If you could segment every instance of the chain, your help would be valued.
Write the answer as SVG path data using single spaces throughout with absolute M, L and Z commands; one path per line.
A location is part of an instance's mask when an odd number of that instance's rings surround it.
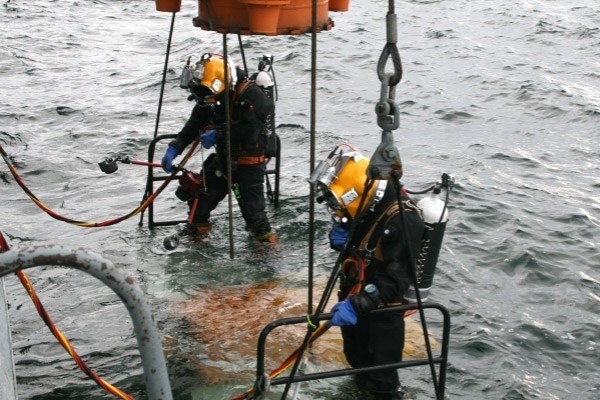
M 399 124 L 399 112 L 398 107 L 394 100 L 395 98 L 395 88 L 402 78 L 402 68 L 400 55 L 397 46 L 397 16 L 393 12 L 393 0 L 390 0 L 390 10 L 386 17 L 386 22 L 387 42 L 383 49 L 378 62 L 377 69 L 378 77 L 381 83 L 381 91 L 380 100 L 376 107 L 378 125 L 385 130 L 393 130 L 398 128 Z M 386 73 L 385 69 L 387 62 L 392 59 L 393 73 Z
M 384 171 L 388 170 L 395 171 L 396 176 L 402 176 L 402 167 L 398 151 L 394 145 L 393 135 L 391 131 L 399 128 L 399 108 L 395 101 L 395 89 L 402 77 L 402 69 L 401 60 L 397 46 L 397 17 L 394 11 L 394 0 L 390 0 L 388 12 L 386 16 L 386 24 L 387 42 L 378 61 L 377 70 L 378 77 L 381 83 L 380 98 L 375 108 L 378 124 L 383 130 L 380 144 L 371 159 L 368 171 L 369 179 L 382 179 Z M 394 73 L 385 73 L 385 66 L 391 58 Z

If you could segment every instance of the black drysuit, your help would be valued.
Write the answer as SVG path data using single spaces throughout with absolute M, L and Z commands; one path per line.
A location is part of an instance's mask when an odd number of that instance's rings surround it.
M 274 109 L 274 103 L 260 87 L 246 80 L 237 85 L 235 92 L 230 92 L 232 122 L 230 130 L 232 158 L 232 185 L 238 184 L 239 192 L 238 203 L 247 228 L 252 231 L 257 238 L 263 237 L 272 231 L 265 209 L 264 181 L 266 168 L 264 157 L 265 138 L 264 131 L 267 119 Z M 171 143 L 180 153 L 207 129 L 217 129 L 216 156 L 209 156 L 205 162 L 204 171 L 206 191 L 200 192 L 198 204 L 193 216 L 193 224 L 207 223 L 211 213 L 228 193 L 226 177 L 227 171 L 226 163 L 225 108 L 222 93 L 219 104 L 213 105 L 204 105 L 196 104 L 186 124 Z
M 381 215 L 398 203 L 394 185 L 389 181 L 383 197 L 374 210 L 366 212 L 359 220 L 347 248 L 350 255 L 362 255 L 356 250 L 374 224 L 379 224 L 368 238 L 377 242 L 373 257 L 366 268 L 364 286 L 371 283 L 379 289 L 379 305 L 397 305 L 401 303 L 406 290 L 412 282 L 412 270 L 409 254 L 414 258 L 418 255 L 421 240 L 423 236 L 424 224 L 419 211 L 407 197 L 402 196 L 403 205 L 402 210 L 378 220 Z M 363 291 L 349 297 L 351 302 L 358 315 L 357 325 L 341 326 L 344 343 L 344 354 L 352 367 L 361 367 L 402 361 L 402 353 L 404 345 L 404 313 L 389 313 L 367 314 L 377 306 Z M 377 399 L 397 399 L 397 391 L 401 388 L 397 369 L 358 374 L 357 382 L 361 388 L 375 395 Z M 339 296 L 339 301 L 344 300 L 357 281 L 348 276 L 353 274 L 342 274 Z M 406 223 L 407 231 L 404 235 L 403 222 Z

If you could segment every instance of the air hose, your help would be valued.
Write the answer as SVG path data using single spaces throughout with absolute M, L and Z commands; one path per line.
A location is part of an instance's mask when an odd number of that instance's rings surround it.
M 120 217 L 115 218 L 99 222 L 95 222 L 77 221 L 61 215 L 52 210 L 39 200 L 25 184 L 19 175 L 1 144 L 0 147 L 0 154 L 8 167 L 16 182 L 36 205 L 54 219 L 78 226 L 87 228 L 96 227 L 102 227 L 114 225 L 134 216 L 145 210 L 166 187 L 175 177 L 179 170 L 183 168 L 193 154 L 200 140 L 196 139 L 178 167 L 161 185 L 154 193 L 147 198 L 136 208 L 127 214 Z

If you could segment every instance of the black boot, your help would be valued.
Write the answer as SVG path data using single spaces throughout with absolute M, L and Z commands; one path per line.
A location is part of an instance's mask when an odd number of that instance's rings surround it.
M 375 400 L 402 400 L 404 397 L 404 393 L 401 388 L 400 388 L 395 391 L 391 392 L 379 392 L 373 393 L 374 397 Z

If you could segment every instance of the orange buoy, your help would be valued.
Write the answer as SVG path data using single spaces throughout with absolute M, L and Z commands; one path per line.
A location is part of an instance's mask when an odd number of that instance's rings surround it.
M 198 16 L 192 20 L 194 25 L 204 30 L 216 31 L 223 33 L 236 33 L 244 35 L 295 35 L 310 32 L 312 28 L 312 0 L 198 0 Z M 317 16 L 316 27 L 317 31 L 329 30 L 334 26 L 328 14 L 329 0 L 317 0 Z
M 279 34 L 298 34 L 310 32 L 312 28 L 312 0 L 291 0 L 289 5 L 283 6 L 281 10 L 278 31 Z M 328 8 L 328 0 L 317 0 L 317 16 L 316 21 L 317 31 L 326 30 L 330 30 L 333 26 L 333 22 L 329 19 Z
M 248 18 L 247 7 L 236 0 L 198 0 L 198 17 L 193 19 L 194 26 L 199 27 L 204 30 L 237 33 L 242 33 L 248 30 Z
M 181 8 L 181 0 L 155 0 L 156 7 L 157 11 L 164 12 L 179 12 Z
M 291 0 L 239 0 L 239 2 L 244 4 L 247 6 L 248 18 L 248 25 L 251 32 L 260 34 L 271 35 L 277 35 L 281 6 L 289 4 Z
M 329 0 L 329 11 L 340 12 L 348 11 L 349 10 L 349 6 L 350 0 Z

